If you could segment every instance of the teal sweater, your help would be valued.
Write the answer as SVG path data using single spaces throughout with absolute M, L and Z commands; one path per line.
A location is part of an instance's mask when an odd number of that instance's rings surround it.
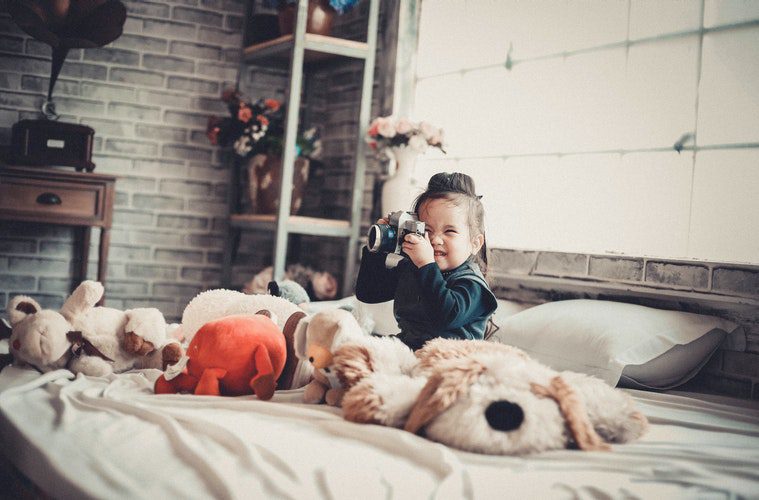
M 496 299 L 484 279 L 476 263 L 471 258 L 455 269 L 441 272 L 437 264 L 433 263 L 418 268 L 407 258 L 394 269 L 387 269 L 384 264 L 385 254 L 370 252 L 364 247 L 356 288 L 357 299 L 366 303 L 378 303 L 394 299 L 394 314 L 401 330 L 399 338 L 414 350 L 421 348 L 427 340 L 438 337 L 457 339 L 483 339 L 489 317 L 497 307 Z

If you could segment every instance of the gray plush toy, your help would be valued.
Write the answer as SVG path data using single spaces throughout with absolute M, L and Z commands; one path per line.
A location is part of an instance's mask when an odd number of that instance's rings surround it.
M 309 296 L 306 290 L 297 282 L 290 280 L 283 280 L 279 282 L 275 281 L 270 281 L 267 286 L 268 292 L 271 295 L 283 298 L 297 305 L 299 305 L 310 302 Z

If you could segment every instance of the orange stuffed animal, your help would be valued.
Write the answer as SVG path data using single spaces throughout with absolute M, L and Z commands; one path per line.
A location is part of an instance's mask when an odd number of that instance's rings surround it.
M 287 360 L 287 344 L 285 336 L 265 310 L 253 315 L 241 315 L 229 316 L 207 323 L 195 334 L 187 350 L 186 367 L 176 376 L 167 378 L 168 371 L 157 379 L 154 388 L 156 394 L 191 392 L 197 395 L 223 395 L 234 396 L 254 393 L 260 400 L 267 400 L 272 397 Z M 295 319 L 297 313 L 292 315 L 285 328 L 298 321 L 303 315 Z

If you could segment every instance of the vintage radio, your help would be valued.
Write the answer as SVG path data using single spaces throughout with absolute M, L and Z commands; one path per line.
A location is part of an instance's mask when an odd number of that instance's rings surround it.
M 90 127 L 83 125 L 46 120 L 21 120 L 13 125 L 11 142 L 10 163 L 35 166 L 72 166 L 78 171 L 85 170 L 89 172 L 94 170 L 95 164 L 91 161 L 94 137 L 94 130 Z

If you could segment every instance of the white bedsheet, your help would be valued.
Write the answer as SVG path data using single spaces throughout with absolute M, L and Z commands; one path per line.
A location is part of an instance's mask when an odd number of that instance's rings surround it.
M 150 370 L 102 378 L 74 377 L 65 369 L 43 375 L 9 366 L 0 375 L 0 433 L 4 451 L 19 468 L 46 492 L 60 498 L 292 498 L 296 499 L 491 498 L 759 498 L 759 410 L 755 404 L 730 400 L 739 406 L 664 394 L 630 391 L 653 424 L 648 434 L 638 443 L 614 447 L 612 453 L 563 451 L 524 457 L 495 457 L 460 452 L 396 429 L 345 422 L 335 408 L 300 404 L 301 391 L 280 391 L 267 403 L 252 397 L 226 398 L 152 394 L 152 380 L 159 372 Z

